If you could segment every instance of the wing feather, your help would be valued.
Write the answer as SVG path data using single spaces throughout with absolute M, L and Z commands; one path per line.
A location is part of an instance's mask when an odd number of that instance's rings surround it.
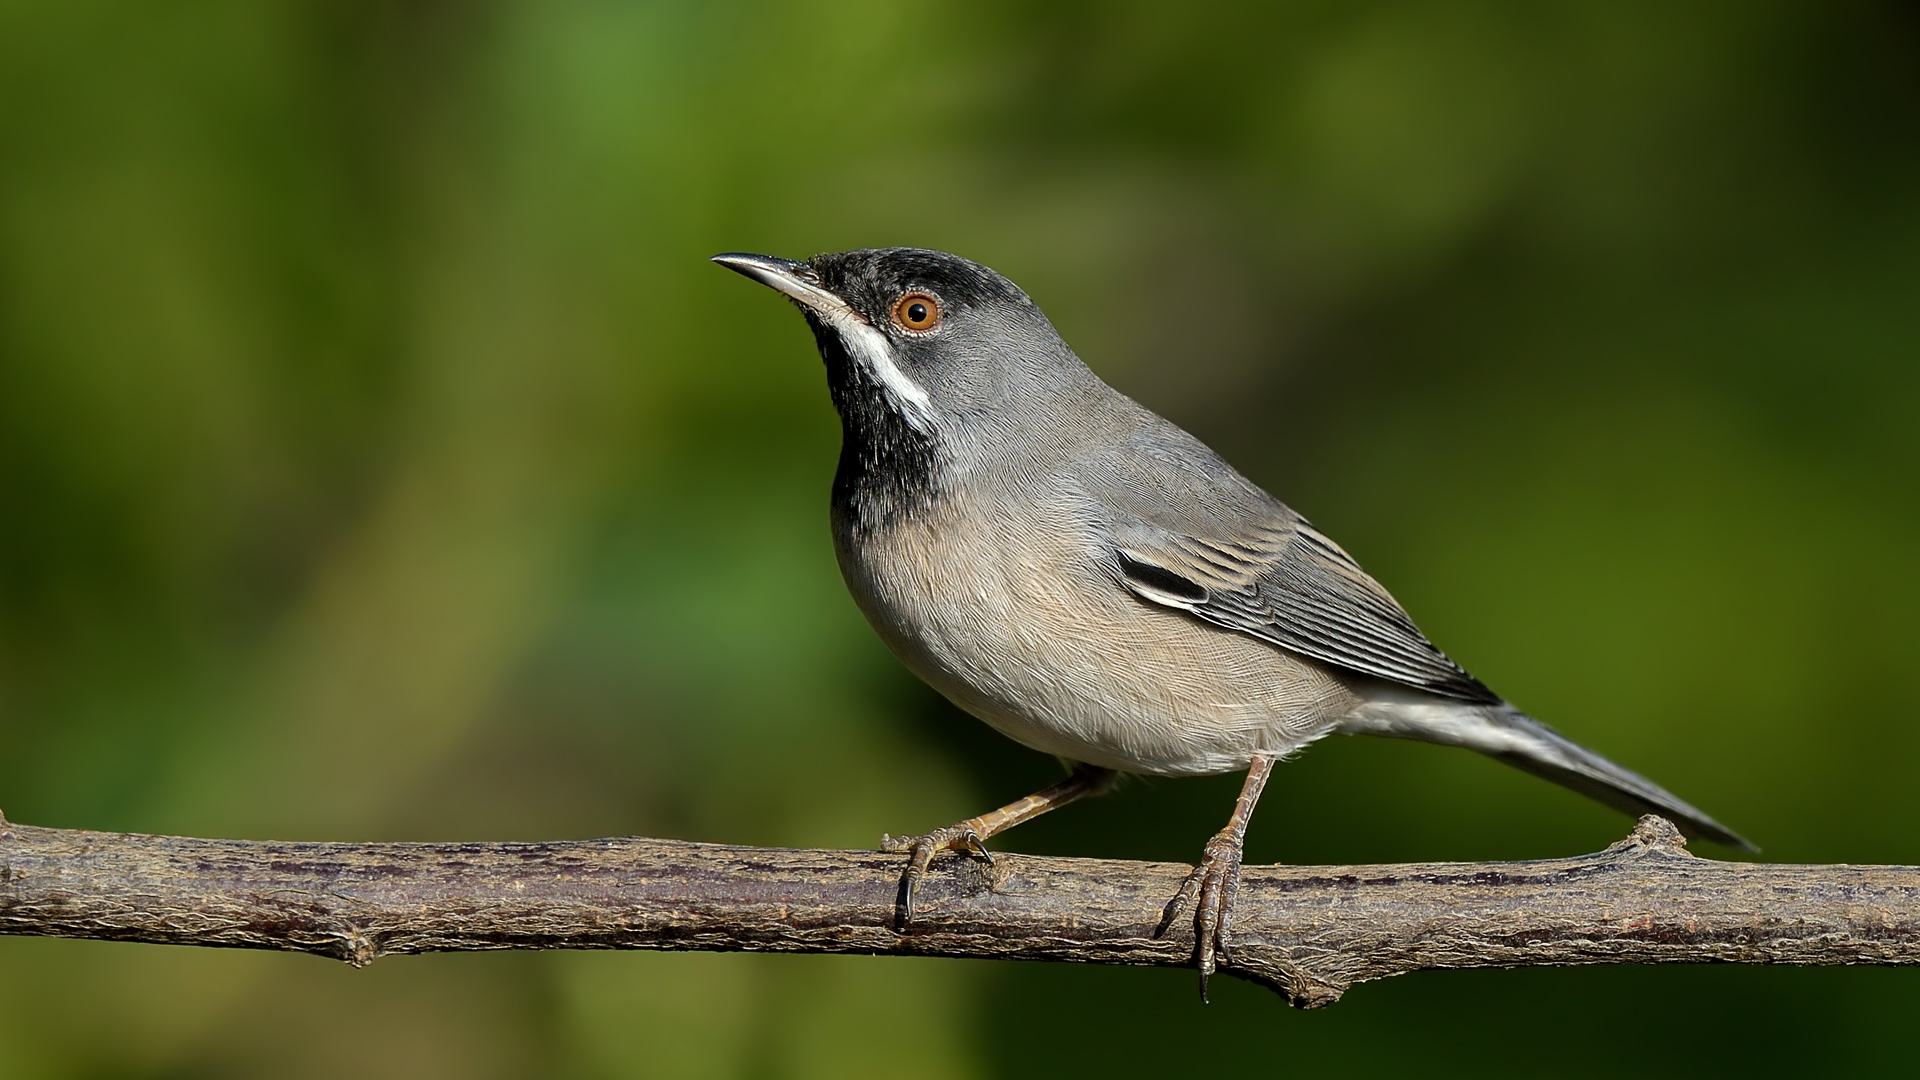
M 1434 646 L 1395 600 L 1340 547 L 1296 513 L 1252 484 L 1202 446 L 1172 447 L 1186 460 L 1169 460 L 1165 443 L 1150 448 L 1133 443 L 1128 453 L 1104 460 L 1084 477 L 1084 489 L 1111 517 L 1117 542 L 1113 561 L 1124 585 L 1148 602 L 1187 611 L 1206 622 L 1244 633 L 1326 664 L 1463 701 L 1497 705 L 1502 699 Z

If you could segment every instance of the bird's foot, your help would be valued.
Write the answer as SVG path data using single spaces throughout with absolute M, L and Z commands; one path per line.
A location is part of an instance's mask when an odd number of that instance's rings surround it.
M 1164 933 L 1190 902 L 1195 903 L 1194 916 L 1197 964 L 1200 972 L 1201 999 L 1206 1000 L 1209 979 L 1228 952 L 1228 927 L 1230 913 L 1239 888 L 1243 851 L 1242 841 L 1231 826 L 1212 837 L 1204 847 L 1202 859 L 1186 879 L 1167 909 L 1157 934 Z
M 911 859 L 901 881 L 900 925 L 903 930 L 913 917 L 915 893 L 934 855 L 947 850 L 968 852 L 982 859 L 991 867 L 994 863 L 993 856 L 984 846 L 984 839 L 971 822 L 964 822 L 919 836 L 896 837 L 891 835 L 882 836 L 881 849 L 891 853 L 911 853 Z

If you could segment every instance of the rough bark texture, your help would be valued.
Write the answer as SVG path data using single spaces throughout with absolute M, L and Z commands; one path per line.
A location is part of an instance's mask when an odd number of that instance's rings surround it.
M 1179 864 L 999 855 L 993 866 L 959 855 L 940 857 L 922 886 L 911 927 L 898 926 L 902 856 L 875 852 L 760 849 L 634 838 L 544 843 L 368 844 L 210 840 L 27 827 L 0 822 L 0 933 L 307 951 L 364 965 L 385 954 L 517 948 L 618 948 L 882 953 L 1174 966 L 1194 963 L 1191 920 L 1178 918 L 1164 937 L 1154 931 L 1189 868 Z M 1635 962 L 1756 962 L 1819 965 L 1920 963 L 1920 867 L 1738 864 L 1696 858 L 1670 823 L 1649 815 L 1624 840 L 1597 854 L 1559 860 L 1326 867 L 1248 866 L 1234 913 L 1226 972 L 1269 985 L 1303 1008 L 1329 1004 L 1354 983 L 1422 969 Z

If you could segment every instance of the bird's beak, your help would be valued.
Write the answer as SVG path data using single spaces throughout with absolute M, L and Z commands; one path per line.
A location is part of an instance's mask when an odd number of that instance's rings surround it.
M 830 320 L 852 317 L 864 322 L 851 307 L 838 297 L 819 287 L 817 277 L 807 263 L 752 253 L 723 253 L 710 257 L 712 261 L 779 291 Z

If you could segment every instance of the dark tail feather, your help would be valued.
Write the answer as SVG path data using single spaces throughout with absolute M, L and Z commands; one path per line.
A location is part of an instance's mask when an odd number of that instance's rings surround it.
M 1658 785 L 1566 739 L 1551 728 L 1510 707 L 1454 706 L 1435 716 L 1434 706 L 1379 703 L 1368 707 L 1346 726 L 1348 731 L 1422 740 L 1470 748 L 1583 794 L 1635 817 L 1652 812 L 1673 821 L 1685 835 L 1756 852 L 1758 847 Z
M 1568 740 L 1546 725 L 1518 711 L 1504 710 L 1489 717 L 1491 721 L 1526 732 L 1541 744 L 1540 748 L 1508 749 L 1490 755 L 1516 767 L 1562 785 L 1636 817 L 1650 812 L 1671 819 L 1690 839 L 1705 839 L 1757 853 L 1757 846 L 1658 785 Z

